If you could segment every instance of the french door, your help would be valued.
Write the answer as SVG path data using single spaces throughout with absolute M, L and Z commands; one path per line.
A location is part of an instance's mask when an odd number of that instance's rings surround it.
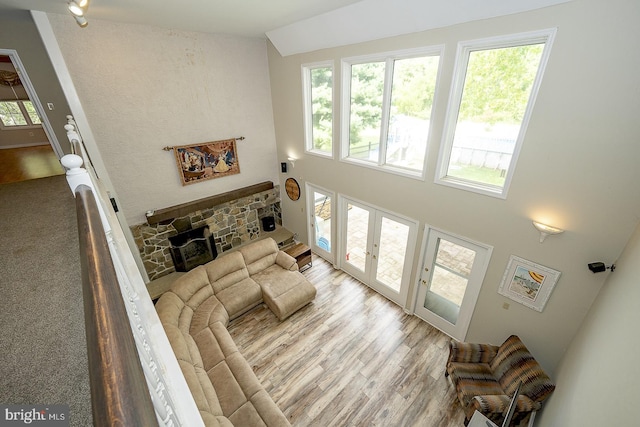
M 340 215 L 339 213 L 341 236 L 340 267 L 345 271 L 399 305 L 404 306 L 406 302 L 417 232 L 416 222 L 345 197 L 340 196 Z
M 431 228 L 426 228 L 423 245 L 422 264 L 416 301 L 415 314 L 434 326 L 456 339 L 464 341 L 475 305 L 478 297 L 492 251 L 491 247 L 477 243 Z
M 333 242 L 333 233 L 335 213 L 334 193 L 311 184 L 306 183 L 307 205 L 307 210 L 310 216 L 308 224 L 308 231 L 310 246 L 313 252 L 332 263 L 336 262 L 334 255 L 336 245 Z

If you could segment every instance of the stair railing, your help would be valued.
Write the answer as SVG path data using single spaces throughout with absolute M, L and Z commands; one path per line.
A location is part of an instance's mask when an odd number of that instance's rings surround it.
M 94 424 L 101 425 L 150 426 L 154 425 L 200 427 L 204 424 L 148 293 L 144 281 L 110 201 L 110 196 L 103 187 L 92 166 L 72 117 L 68 115 L 68 123 L 65 128 L 74 153 L 63 157 L 60 161 L 67 170 L 67 180 L 76 198 L 83 270 L 85 313 Z

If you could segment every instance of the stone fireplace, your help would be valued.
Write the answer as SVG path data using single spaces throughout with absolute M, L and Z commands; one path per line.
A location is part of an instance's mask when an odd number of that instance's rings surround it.
M 215 253 L 219 254 L 259 238 L 262 232 L 261 223 L 263 217 L 274 217 L 276 224 L 281 225 L 281 213 L 279 187 L 270 182 L 233 191 L 176 207 L 164 209 L 152 217 L 148 216 L 148 222 L 132 226 L 131 230 L 142 259 L 146 271 L 151 281 L 176 271 L 176 266 L 173 259 L 170 239 L 182 232 L 207 227 L 210 234 L 209 240 Z M 256 187 L 259 191 L 248 195 Z

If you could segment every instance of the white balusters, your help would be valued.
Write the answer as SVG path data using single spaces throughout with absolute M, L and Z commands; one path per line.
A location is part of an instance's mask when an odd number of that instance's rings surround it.
M 198 427 L 204 425 L 190 391 L 148 294 L 144 280 L 138 269 L 119 222 L 111 208 L 109 198 L 88 162 L 80 134 L 72 116 L 67 116 L 68 123 L 64 126 L 74 154 L 64 155 L 60 162 L 67 170 L 67 180 L 73 193 L 79 185 L 86 185 L 91 188 L 97 203 L 123 299 L 125 304 L 131 328 L 159 424 L 167 427 L 180 426 Z M 89 171 L 83 167 L 88 165 Z

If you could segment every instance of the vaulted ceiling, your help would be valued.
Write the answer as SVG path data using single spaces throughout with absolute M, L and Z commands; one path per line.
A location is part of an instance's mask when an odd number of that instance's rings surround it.
M 359 0 L 255 0 L 91 0 L 86 17 L 90 24 L 92 19 L 141 24 L 188 31 L 218 33 L 248 37 L 268 37 L 278 50 L 284 55 L 349 44 L 435 28 L 550 6 L 571 0 Z M 34 10 L 52 13 L 68 14 L 66 0 L 0 0 L 0 11 L 8 9 Z

